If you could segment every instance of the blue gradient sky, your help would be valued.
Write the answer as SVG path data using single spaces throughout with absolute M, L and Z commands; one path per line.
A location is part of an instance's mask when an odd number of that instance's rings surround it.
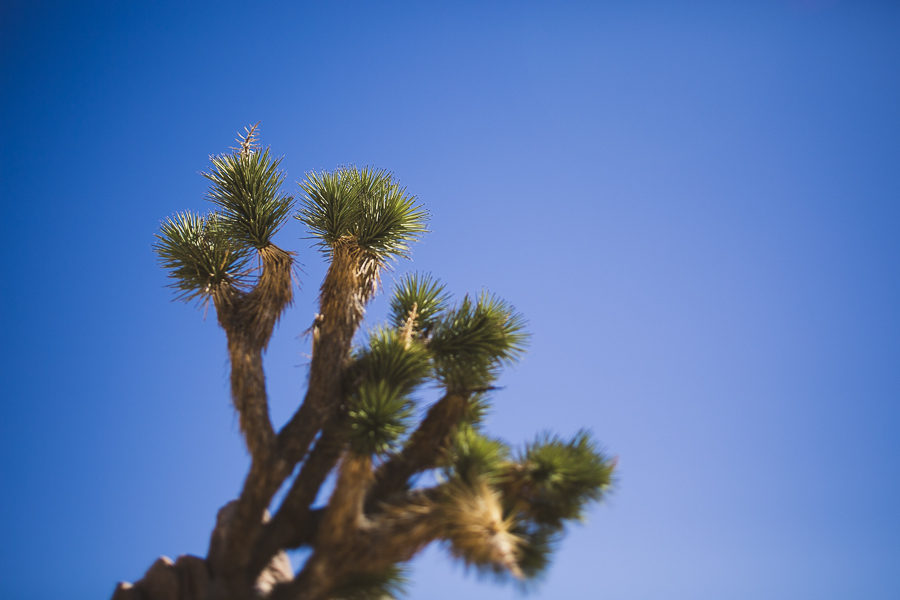
M 4 3 L 0 9 L 0 253 L 2 357 L 0 427 L 0 598 L 107 598 L 117 580 L 135 580 L 160 554 L 204 553 L 216 509 L 237 494 L 247 463 L 228 395 L 224 337 L 212 318 L 173 300 L 149 247 L 160 220 L 178 209 L 204 209 L 206 156 L 226 150 L 241 127 L 261 119 L 262 140 L 284 159 L 289 181 L 348 162 L 391 168 L 432 213 L 431 233 L 399 269 L 431 270 L 459 294 L 487 287 L 513 302 L 531 322 L 532 351 L 504 380 L 489 428 L 510 441 L 523 442 L 545 428 L 568 435 L 588 426 L 621 461 L 616 493 L 570 533 L 537 599 L 780 600 L 897 599 L 900 593 L 900 6 L 892 2 L 769 2 L 415 3 Z M 297 336 L 310 325 L 324 265 L 295 221 L 277 241 L 301 254 L 302 294 L 277 331 L 266 358 L 275 421 L 286 421 L 303 392 L 307 342 Z M 477 581 L 434 549 L 415 562 L 413 600 L 514 598 L 515 589 Z M 369 311 L 373 320 L 386 311 L 383 297 Z

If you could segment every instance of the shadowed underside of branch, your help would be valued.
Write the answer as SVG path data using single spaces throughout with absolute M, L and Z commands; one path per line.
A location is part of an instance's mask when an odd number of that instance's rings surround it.
M 240 600 L 261 597 L 312 600 L 385 600 L 402 591 L 403 565 L 431 542 L 441 542 L 453 557 L 482 572 L 523 581 L 539 577 L 568 522 L 580 519 L 587 502 L 599 500 L 611 482 L 614 465 L 583 431 L 569 441 L 545 433 L 516 454 L 506 443 L 483 433 L 483 417 L 500 370 L 520 358 L 527 341 L 523 319 L 512 306 L 485 291 L 452 304 L 450 294 L 431 275 L 413 274 L 401 277 L 393 291 L 387 323 L 372 328 L 354 344 L 366 306 L 380 286 L 382 273 L 395 261 L 409 256 L 409 245 L 423 235 L 428 214 L 386 170 L 351 167 L 306 175 L 296 218 L 307 227 L 329 264 L 312 328 L 312 356 L 304 400 L 279 433 L 270 421 L 263 356 L 275 326 L 293 298 L 294 256 L 271 241 L 293 210 L 295 198 L 281 191 L 280 161 L 258 146 L 256 125 L 241 136 L 233 153 L 213 157 L 208 197 L 215 209 L 208 214 L 180 213 L 162 224 L 154 248 L 182 298 L 212 302 L 226 335 L 231 366 L 231 394 L 252 462 L 239 497 L 223 509 L 205 565 L 209 577 L 188 598 Z M 295 576 L 273 567 L 289 548 L 307 548 L 310 556 Z M 420 420 L 415 419 L 421 390 L 432 387 L 442 392 Z M 284 497 L 271 519 L 267 516 L 274 497 L 285 486 Z M 334 475 L 334 488 L 322 499 L 328 475 Z

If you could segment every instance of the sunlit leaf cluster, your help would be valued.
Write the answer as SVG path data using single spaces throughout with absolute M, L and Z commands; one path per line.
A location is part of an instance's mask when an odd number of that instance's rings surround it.
M 489 386 L 499 373 L 498 367 L 503 363 L 511 363 L 522 353 L 526 339 L 522 318 L 512 306 L 485 292 L 473 301 L 467 297 L 457 306 L 449 307 L 450 296 L 439 282 L 427 275 L 413 274 L 403 277 L 395 288 L 391 303 L 390 327 L 376 328 L 371 332 L 365 345 L 356 351 L 354 364 L 348 373 L 352 388 L 349 403 L 350 438 L 355 451 L 363 453 L 384 453 L 403 438 L 415 403 L 412 395 L 416 388 L 427 382 L 443 387 L 449 393 L 462 393 L 472 397 L 466 415 L 468 421 L 477 422 L 485 409 L 481 387 Z
M 413 273 L 404 275 L 397 284 L 391 299 L 389 319 L 390 324 L 396 328 L 402 329 L 409 324 L 413 327 L 413 332 L 419 335 L 427 336 L 433 327 L 437 318 L 447 307 L 451 296 L 439 282 L 428 274 Z
M 526 580 L 538 577 L 549 564 L 551 554 L 564 532 L 566 522 L 581 520 L 587 503 L 599 500 L 611 485 L 614 462 L 599 451 L 587 432 L 581 431 L 568 441 L 545 434 L 514 455 L 506 442 L 485 435 L 478 427 L 463 426 L 457 431 L 452 449 L 443 470 L 444 477 L 451 482 L 458 482 L 473 490 L 486 483 L 500 494 L 505 522 L 510 522 L 508 533 L 516 542 L 516 563 L 519 577 Z M 480 569 L 497 574 L 509 575 L 510 569 L 498 569 L 496 563 L 479 564 L 470 560 Z
M 359 454 L 380 454 L 386 452 L 391 446 L 407 429 L 412 414 L 413 404 L 408 397 L 400 393 L 399 389 L 382 380 L 372 383 L 366 382 L 359 386 L 351 397 L 349 414 L 350 426 L 349 440 L 353 450 Z
M 443 469 L 444 476 L 448 479 L 457 479 L 468 485 L 474 485 L 480 481 L 497 484 L 509 459 L 510 449 L 502 440 L 492 438 L 482 433 L 472 426 L 464 425 L 457 432 L 447 465 Z
M 241 146 L 231 154 L 210 157 L 212 164 L 210 172 L 202 174 L 211 182 L 206 198 L 215 206 L 214 211 L 202 216 L 190 212 L 178 213 L 161 224 L 154 248 L 161 265 L 175 281 L 172 286 L 181 292 L 180 298 L 210 297 L 217 284 L 228 283 L 240 286 L 247 283 L 250 275 L 249 260 L 257 250 L 261 250 L 270 244 L 273 236 L 285 223 L 293 206 L 293 197 L 280 190 L 285 175 L 278 169 L 281 159 L 272 158 L 268 149 L 260 151 L 253 144 L 255 127 Z
M 603 491 L 611 482 L 614 463 L 599 453 L 588 432 L 580 431 L 569 442 L 547 433 L 527 446 L 516 460 L 520 466 L 511 476 L 519 490 L 519 496 L 529 518 L 542 525 L 559 526 L 566 520 L 581 520 L 583 507 L 589 501 L 599 499 Z
M 438 378 L 450 389 L 466 390 L 489 386 L 496 377 L 500 366 L 512 363 L 523 353 L 528 336 L 524 331 L 524 319 L 511 305 L 486 292 L 482 292 L 475 300 L 467 296 L 461 302 L 442 313 L 435 321 L 429 337 L 429 346 L 435 354 L 435 371 Z
M 240 152 L 211 157 L 212 169 L 203 175 L 211 182 L 207 198 L 219 208 L 225 227 L 232 238 L 247 246 L 260 249 L 269 244 L 273 236 L 286 222 L 293 204 L 293 197 L 280 190 L 285 176 L 278 168 L 282 158 L 271 158 L 269 148 L 261 151 L 249 152 Z
M 201 296 L 209 295 L 217 284 L 225 282 L 239 283 L 249 257 L 248 249 L 235 242 L 227 233 L 221 218 L 216 212 L 203 215 L 182 211 L 162 222 L 153 247 L 159 258 L 160 263 L 174 281 L 170 286 L 179 291 L 179 297 L 188 300 Z
M 381 262 L 408 256 L 409 245 L 426 232 L 427 212 L 393 177 L 390 172 L 369 167 L 359 168 L 352 166 L 338 169 L 333 172 L 310 172 L 300 186 L 304 193 L 297 218 L 308 227 L 313 235 L 320 240 L 320 245 L 326 255 L 330 255 L 335 244 L 343 241 L 351 243 Z

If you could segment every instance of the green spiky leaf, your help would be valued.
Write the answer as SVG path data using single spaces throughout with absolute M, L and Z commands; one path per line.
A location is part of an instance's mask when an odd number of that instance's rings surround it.
M 351 379 L 360 382 L 374 382 L 383 379 L 390 387 L 398 389 L 401 394 L 406 395 L 423 382 L 431 372 L 430 352 L 424 345 L 415 340 L 407 340 L 396 330 L 384 328 L 377 328 L 369 333 L 367 345 L 356 352 L 356 360 L 350 372 Z
M 320 244 L 327 256 L 333 247 L 339 240 L 351 240 L 362 249 L 381 261 L 385 261 L 408 256 L 409 245 L 426 232 L 427 213 L 387 171 L 368 167 L 361 169 L 351 166 L 337 169 L 333 172 L 311 172 L 300 185 L 304 195 L 297 218 L 311 229 L 312 235 L 320 239 Z
M 484 291 L 474 302 L 467 296 L 460 304 L 444 312 L 436 322 L 430 337 L 429 346 L 435 357 L 436 373 L 449 389 L 468 390 L 489 385 L 496 376 L 498 368 L 505 363 L 512 363 L 523 353 L 528 336 L 524 331 L 524 318 L 511 305 Z
M 500 475 L 505 463 L 509 456 L 509 447 L 500 440 L 483 435 L 471 427 L 463 426 L 457 430 L 449 455 L 448 465 L 444 469 L 444 475 L 449 479 L 457 479 L 468 485 L 473 485 L 478 481 L 485 481 L 490 484 L 496 481 Z
M 361 455 L 383 454 L 391 449 L 397 441 L 408 429 L 413 410 L 412 402 L 398 387 L 389 385 L 386 381 L 365 382 L 350 396 L 348 415 L 349 426 L 347 438 L 353 451 Z
M 580 431 L 569 442 L 548 434 L 542 435 L 519 456 L 519 468 L 513 471 L 520 496 L 527 506 L 527 516 L 540 524 L 561 527 L 564 520 L 581 519 L 584 507 L 589 501 L 598 501 L 611 484 L 615 463 L 598 451 L 588 432 Z
M 176 214 L 162 223 L 153 246 L 161 265 L 175 281 L 170 286 L 180 291 L 179 297 L 186 300 L 210 295 L 215 285 L 228 281 L 239 284 L 245 272 L 248 255 L 246 250 L 229 237 L 220 216 L 216 213 L 201 215 L 189 211 Z
M 432 328 L 438 315 L 447 308 L 450 294 L 446 292 L 444 286 L 429 274 L 412 273 L 402 277 L 395 287 L 390 306 L 389 322 L 396 328 L 404 328 L 415 306 L 415 316 L 414 331 L 426 336 Z
M 263 151 L 248 151 L 211 157 L 212 171 L 203 175 L 213 183 L 208 190 L 208 199 L 219 207 L 228 234 L 241 243 L 254 248 L 261 249 L 270 243 L 273 235 L 284 225 L 293 205 L 293 197 L 281 191 L 284 175 L 278 168 L 282 158 L 272 159 L 268 148 Z
M 461 426 L 467 426 L 479 431 L 491 408 L 489 398 L 487 392 L 480 392 L 472 395 L 467 402 L 465 411 L 461 420 Z
M 558 546 L 562 536 L 562 531 L 556 528 L 544 526 L 536 526 L 532 524 L 523 523 L 512 530 L 521 540 L 518 550 L 518 565 L 523 577 L 523 584 L 527 590 L 528 581 L 539 579 L 546 571 L 550 565 L 553 554 Z

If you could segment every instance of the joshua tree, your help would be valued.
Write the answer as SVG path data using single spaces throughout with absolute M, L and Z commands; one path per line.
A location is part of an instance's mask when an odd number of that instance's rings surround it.
M 231 395 L 252 462 L 240 496 L 221 510 L 206 559 L 182 556 L 176 564 L 160 559 L 136 585 L 120 584 L 113 598 L 242 600 L 253 598 L 320 600 L 389 598 L 401 590 L 403 565 L 431 542 L 443 542 L 450 554 L 478 570 L 525 581 L 540 575 L 567 522 L 581 518 L 586 503 L 599 500 L 610 483 L 614 462 L 598 452 L 588 432 L 579 432 L 569 441 L 546 433 L 517 451 L 483 431 L 483 417 L 501 367 L 517 360 L 527 343 L 523 318 L 506 302 L 486 292 L 453 302 L 444 287 L 428 274 L 406 274 L 393 289 L 388 320 L 357 337 L 367 303 L 380 287 L 381 274 L 426 232 L 427 211 L 386 170 L 349 167 L 305 176 L 295 217 L 306 225 L 330 264 L 319 295 L 319 312 L 311 326 L 312 354 L 305 397 L 293 417 L 277 432 L 270 421 L 262 356 L 280 316 L 292 302 L 295 254 L 275 246 L 271 239 L 295 210 L 293 197 L 283 191 L 279 161 L 257 145 L 254 125 L 230 153 L 211 157 L 208 198 L 215 207 L 209 214 L 179 213 L 162 223 L 154 249 L 182 299 L 213 303 L 220 326 L 226 331 L 231 368 Z M 284 549 L 308 548 L 308 558 L 295 576 L 291 571 Z M 417 393 L 427 386 L 439 389 L 439 398 L 420 414 Z M 332 471 L 335 483 L 325 506 L 313 504 Z M 269 506 L 281 488 L 286 494 L 278 507 Z

